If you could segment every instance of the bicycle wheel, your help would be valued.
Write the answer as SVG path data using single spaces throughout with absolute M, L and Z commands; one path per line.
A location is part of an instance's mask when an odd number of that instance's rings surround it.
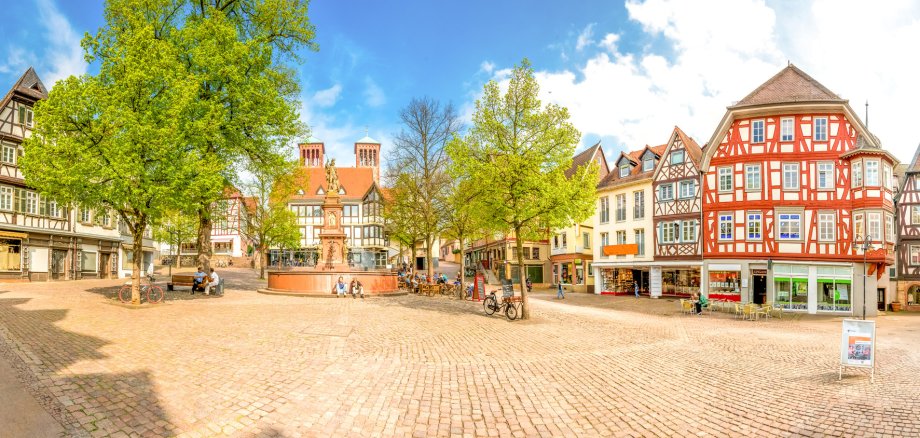
M 512 321 L 516 319 L 518 315 L 518 311 L 516 307 L 513 303 L 509 303 L 507 306 L 505 313 L 507 318 Z
M 490 296 L 485 299 L 485 300 L 483 304 L 484 306 L 485 312 L 488 316 L 494 314 L 498 307 L 495 302 L 495 298 L 491 296 Z
M 147 299 L 148 303 L 159 303 L 164 301 L 165 295 L 161 287 L 155 285 L 151 285 L 147 290 Z
M 121 287 L 118 293 L 119 300 L 123 303 L 128 303 L 132 301 L 131 284 L 126 284 Z

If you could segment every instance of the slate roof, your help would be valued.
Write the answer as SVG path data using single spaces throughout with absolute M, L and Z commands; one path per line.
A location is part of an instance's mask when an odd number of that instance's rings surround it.
M 598 184 L 598 188 L 610 188 L 645 178 L 651 178 L 654 172 L 654 168 L 648 171 L 642 171 L 641 161 L 641 157 L 646 150 L 650 150 L 660 158 L 667 146 L 666 144 L 651 147 L 646 145 L 644 148 L 634 151 L 628 153 L 622 152 L 614 163 L 607 176 Z M 617 164 L 620 160 L 624 156 L 635 164 L 632 168 L 630 174 L 624 177 L 619 177 L 619 169 Z
M 35 71 L 31 66 L 30 66 L 7 93 L 0 102 L 0 107 L 5 107 L 14 94 L 17 94 L 34 101 L 48 98 L 47 90 Z
M 737 103 L 728 108 L 736 108 L 783 103 L 802 102 L 831 102 L 842 103 L 847 102 L 794 65 L 790 64 L 761 85 Z
M 594 160 L 597 156 L 597 154 L 600 154 L 602 160 L 607 161 L 603 154 L 603 150 L 600 141 L 594 145 L 579 153 L 573 157 L 573 162 L 570 168 L 565 171 L 565 177 L 569 178 L 574 175 L 578 168 L 587 164 Z M 606 176 L 603 166 L 599 169 L 598 182 Z

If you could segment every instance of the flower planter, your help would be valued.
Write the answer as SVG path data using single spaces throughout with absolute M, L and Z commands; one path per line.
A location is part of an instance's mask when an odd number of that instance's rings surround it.
M 902 307 L 901 303 L 897 302 L 892 302 L 891 304 L 891 308 L 892 312 L 897 312 L 901 311 Z

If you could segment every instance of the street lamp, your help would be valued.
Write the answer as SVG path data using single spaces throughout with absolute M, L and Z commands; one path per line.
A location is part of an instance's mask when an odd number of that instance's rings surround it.
M 858 248 L 862 249 L 864 257 L 863 276 L 863 306 L 862 319 L 865 320 L 866 312 L 866 303 L 868 296 L 866 285 L 868 273 L 867 272 L 867 251 L 873 249 L 872 240 L 871 235 L 867 234 L 862 242 L 857 234 L 853 245 Z

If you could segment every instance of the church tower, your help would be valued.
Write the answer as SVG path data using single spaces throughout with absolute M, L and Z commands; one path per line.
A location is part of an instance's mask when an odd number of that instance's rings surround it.
M 380 156 L 379 156 L 381 144 L 368 136 L 364 137 L 355 143 L 355 156 L 357 168 L 372 168 L 374 181 L 379 183 L 380 175 Z
M 299 144 L 300 154 L 300 162 L 302 166 L 309 167 L 324 167 L 324 143 L 312 136 L 306 142 Z

